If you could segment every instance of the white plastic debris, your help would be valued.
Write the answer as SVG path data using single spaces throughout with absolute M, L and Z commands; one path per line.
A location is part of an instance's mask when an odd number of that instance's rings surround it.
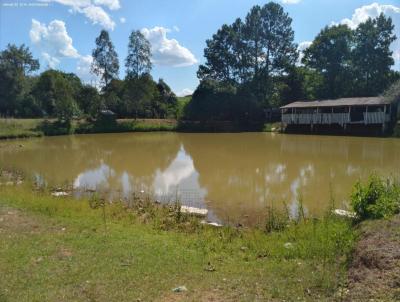
M 289 242 L 288 242 L 284 244 L 284 246 L 286 249 L 290 249 L 293 248 L 293 244 Z
M 180 210 L 181 212 L 182 213 L 195 215 L 200 216 L 206 216 L 208 214 L 208 210 L 206 209 L 202 209 L 193 207 L 185 206 L 181 206 Z
M 179 287 L 172 289 L 172 291 L 177 293 L 184 292 L 188 291 L 189 290 L 185 287 L 187 286 L 179 286 Z
M 348 211 L 341 209 L 336 209 L 332 212 L 336 215 L 342 217 L 352 218 L 356 218 L 356 213 Z
M 69 193 L 61 191 L 59 192 L 55 192 L 51 193 L 51 195 L 57 197 L 68 196 L 69 194 Z
M 210 222 L 203 220 L 199 223 L 204 224 L 216 227 L 222 227 L 223 225 L 216 222 Z

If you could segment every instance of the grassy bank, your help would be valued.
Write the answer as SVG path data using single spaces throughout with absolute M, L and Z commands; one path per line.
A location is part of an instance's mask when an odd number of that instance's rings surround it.
M 280 231 L 265 232 L 267 228 L 252 229 L 229 227 L 216 228 L 200 224 L 198 219 L 185 217 L 174 207 L 155 206 L 151 203 L 140 203 L 128 208 L 119 203 L 96 207 L 96 199 L 79 201 L 68 198 L 54 198 L 45 193 L 33 192 L 29 189 L 1 186 L 0 191 L 0 260 L 0 301 L 206 301 L 283 301 L 299 301 L 334 300 L 340 296 L 342 286 L 346 277 L 346 263 L 353 244 L 354 236 L 350 223 L 345 220 L 332 217 L 307 220 L 287 225 Z M 178 293 L 171 290 L 179 286 L 185 286 L 188 290 Z
M 167 131 L 176 131 L 177 127 L 177 121 L 169 119 L 121 119 L 112 124 L 102 124 L 94 122 L 92 123 L 82 120 L 74 120 L 69 128 L 64 125 L 59 123 L 54 120 L 34 119 L 0 119 L 0 139 L 27 138 L 32 137 L 60 135 L 92 133 L 108 133 L 131 132 Z
M 0 119 L 0 139 L 24 138 L 29 137 L 38 137 L 43 135 L 42 131 L 38 130 L 39 124 L 44 120 L 38 119 Z

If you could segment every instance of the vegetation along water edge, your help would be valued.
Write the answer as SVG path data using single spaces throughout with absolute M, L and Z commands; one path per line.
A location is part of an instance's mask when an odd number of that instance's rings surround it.
M 372 176 L 368 182 L 355 184 L 351 200 L 357 218 L 337 217 L 329 208 L 323 217 L 308 217 L 300 210 L 295 219 L 288 217 L 287 213 L 268 208 L 265 222 L 255 227 L 228 225 L 219 227 L 202 224 L 199 218 L 183 214 L 177 203 L 157 204 L 149 197 L 133 197 L 127 202 L 105 200 L 95 193 L 78 200 L 68 194 L 50 194 L 49 188 L 32 185 L 20 175 L 3 171 L 0 199 L 0 240 L 3 247 L 0 251 L 0 268 L 4 274 L 0 282 L 0 298 L 5 301 L 32 301 L 73 300 L 79 298 L 101 301 L 114 301 L 132 299 L 139 301 L 156 300 L 224 301 L 287 300 L 297 299 L 308 301 L 352 301 L 358 297 L 376 297 L 381 293 L 389 300 L 398 298 L 397 279 L 382 279 L 369 277 L 375 274 L 398 276 L 395 265 L 400 240 L 397 227 L 400 201 L 400 186 L 393 180 Z M 383 245 L 376 232 L 384 232 L 388 235 Z M 371 285 L 380 289 L 372 291 Z

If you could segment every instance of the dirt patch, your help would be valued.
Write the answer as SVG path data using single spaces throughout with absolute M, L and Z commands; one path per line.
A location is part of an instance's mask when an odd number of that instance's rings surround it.
M 360 239 L 357 243 L 349 271 L 348 282 L 348 294 L 345 301 L 400 301 L 400 216 L 397 216 L 392 219 L 379 221 L 370 221 L 365 223 L 360 226 Z
M 222 302 L 222 301 L 226 302 L 235 301 L 235 300 L 225 294 L 225 295 L 214 290 L 208 291 L 210 290 L 205 290 L 201 292 L 196 291 L 192 292 L 180 293 L 169 293 L 162 297 L 156 301 L 171 302 L 187 302 L 191 301 L 206 302 Z
M 17 233 L 40 233 L 40 224 L 38 220 L 34 217 L 26 215 L 26 214 L 19 210 L 6 207 L 0 206 L 0 232 Z

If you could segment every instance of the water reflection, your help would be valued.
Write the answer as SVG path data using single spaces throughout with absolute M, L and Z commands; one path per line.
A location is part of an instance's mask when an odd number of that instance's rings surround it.
M 0 145 L 0 167 L 19 168 L 44 183 L 55 185 L 69 181 L 75 188 L 104 189 L 127 197 L 134 192 L 149 192 L 161 200 L 176 199 L 193 206 L 209 208 L 212 219 L 250 223 L 262 221 L 267 206 L 281 207 L 285 202 L 294 218 L 298 213 L 300 199 L 304 202 L 305 211 L 312 215 L 319 215 L 327 208 L 332 191 L 338 206 L 346 202 L 354 182 L 359 178 L 366 178 L 373 170 L 385 175 L 392 174 L 399 177 L 400 158 L 398 154 L 400 140 L 390 139 L 288 135 L 274 135 L 258 133 L 228 134 L 203 134 L 139 133 L 135 134 L 92 135 L 45 138 L 23 141 L 24 148 L 13 148 L 22 142 L 15 141 Z
M 114 176 L 115 176 L 115 172 L 108 166 L 103 163 L 101 163 L 99 167 L 95 169 L 90 170 L 90 169 L 86 171 L 79 174 L 72 184 L 75 189 L 85 189 L 94 190 L 102 188 L 109 188 L 109 179 Z

